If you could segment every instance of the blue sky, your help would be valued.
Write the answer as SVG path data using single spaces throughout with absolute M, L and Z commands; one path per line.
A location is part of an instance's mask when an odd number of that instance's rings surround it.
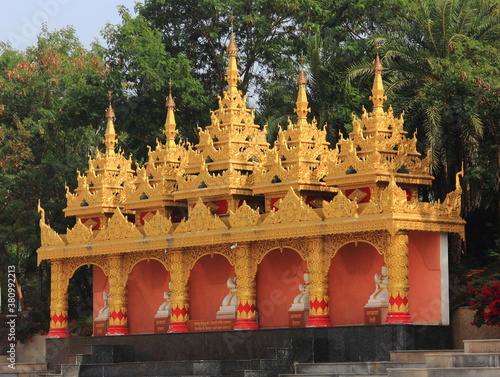
M 46 22 L 49 32 L 67 26 L 72 26 L 83 45 L 88 48 L 93 40 L 97 37 L 101 42 L 100 33 L 101 29 L 108 23 L 115 24 L 120 23 L 121 19 L 118 13 L 117 7 L 122 4 L 132 12 L 137 0 L 0 0 L 0 41 L 10 42 L 13 48 L 24 51 L 28 46 L 36 45 L 37 36 L 41 30 L 42 24 Z

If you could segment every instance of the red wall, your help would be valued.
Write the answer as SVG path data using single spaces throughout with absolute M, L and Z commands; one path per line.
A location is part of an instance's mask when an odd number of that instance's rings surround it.
M 409 281 L 410 286 L 409 299 L 409 307 L 411 318 L 414 323 L 419 323 L 436 324 L 441 323 L 441 288 L 440 253 L 439 249 L 440 245 L 440 232 L 429 232 L 413 231 L 409 233 L 409 264 L 410 268 Z
M 364 308 L 370 296 L 375 290 L 374 274 L 381 274 L 381 268 L 383 264 L 383 256 L 378 253 L 374 247 L 366 243 L 359 242 L 356 247 L 354 242 L 343 246 L 332 260 L 329 273 L 329 286 L 330 290 L 329 301 L 330 317 L 333 325 L 341 325 L 364 324 Z
M 201 320 L 216 320 L 216 314 L 220 307 L 224 298 L 229 292 L 227 285 L 227 279 L 234 277 L 234 269 L 226 258 L 218 254 L 214 254 L 213 257 L 209 255 L 200 258 L 195 264 L 190 274 L 189 283 L 190 309 L 189 309 L 190 319 Z
M 164 301 L 164 292 L 169 290 L 168 285 L 170 278 L 170 274 L 161 263 L 153 259 L 148 260 L 143 260 L 136 264 L 128 278 L 127 286 L 128 290 L 128 321 L 130 333 L 154 333 L 154 317 L 159 307 Z
M 109 294 L 109 286 L 108 279 L 101 268 L 97 265 L 93 265 L 93 318 L 95 318 L 100 310 L 104 304 L 103 296 L 102 292 L 104 291 Z
M 288 311 L 294 299 L 299 293 L 299 285 L 303 284 L 304 278 L 303 276 L 306 269 L 306 263 L 296 251 L 284 248 L 282 252 L 278 249 L 272 251 L 267 254 L 259 265 L 257 275 L 257 306 L 260 327 L 288 327 Z

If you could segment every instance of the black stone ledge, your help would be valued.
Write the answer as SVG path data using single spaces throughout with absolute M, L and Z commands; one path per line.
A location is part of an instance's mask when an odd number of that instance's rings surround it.
M 61 339 L 51 338 L 46 339 L 46 360 L 50 369 L 59 369 L 60 365 L 69 363 L 70 355 L 89 353 L 90 346 L 109 345 L 126 345 L 133 346 L 133 353 L 127 352 L 126 360 L 121 359 L 116 361 L 167 361 L 212 360 L 244 360 L 276 358 L 280 351 L 287 353 L 289 360 L 303 362 L 327 362 L 376 361 L 389 360 L 390 351 L 403 350 L 428 350 L 451 349 L 451 331 L 449 326 L 435 326 L 395 324 L 391 325 L 361 326 L 346 326 L 319 328 L 293 328 L 205 332 L 155 334 L 140 334 L 124 336 L 113 336 L 70 338 Z

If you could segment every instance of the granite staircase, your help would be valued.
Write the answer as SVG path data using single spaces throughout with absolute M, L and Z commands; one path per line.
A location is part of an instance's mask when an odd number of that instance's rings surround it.
M 66 377 L 140 377 L 173 376 L 182 377 L 186 376 L 213 377 L 225 376 L 232 377 L 275 377 L 282 373 L 293 373 L 293 361 L 302 358 L 298 351 L 297 341 L 290 339 L 283 348 L 269 348 L 269 357 L 265 359 L 245 360 L 196 360 L 174 361 L 150 361 L 141 359 L 141 355 L 137 355 L 134 351 L 134 346 L 126 345 L 91 345 L 87 347 L 84 354 L 72 355 L 69 364 L 61 365 L 56 367 L 57 373 L 53 372 L 40 373 L 38 377 L 53 377 L 57 376 Z M 301 351 L 304 346 L 303 341 L 299 341 Z
M 403 351 L 391 352 L 390 361 L 372 362 L 338 363 L 319 363 L 309 364 L 299 363 L 295 364 L 295 374 L 280 374 L 280 377 L 300 376 L 305 377 L 382 377 L 500 377 L 500 340 L 472 340 L 464 342 L 464 350 L 438 351 Z
M 0 355 L 0 377 L 38 377 L 42 373 L 47 371 L 47 363 L 29 363 L 15 364 L 13 368 L 9 367 L 10 363 L 7 359 L 7 355 Z

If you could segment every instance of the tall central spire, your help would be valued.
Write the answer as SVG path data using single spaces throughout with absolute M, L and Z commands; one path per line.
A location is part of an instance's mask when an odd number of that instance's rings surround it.
M 373 104 L 373 115 L 379 115 L 384 113 L 383 105 L 384 101 L 388 98 L 383 94 L 385 93 L 383 85 L 382 76 L 383 67 L 380 60 L 378 52 L 379 46 L 377 46 L 377 54 L 373 64 L 372 68 L 374 72 L 374 80 L 372 90 L 372 96 L 369 97 Z
M 171 91 L 171 81 L 170 83 L 170 88 L 168 97 L 166 99 L 166 104 L 167 112 L 165 124 L 165 128 L 164 133 L 166 137 L 166 143 L 165 145 L 169 148 L 175 148 L 176 146 L 175 140 L 175 136 L 177 132 L 174 112 L 175 104 Z
M 306 76 L 302 68 L 297 78 L 298 90 L 297 99 L 296 103 L 296 107 L 294 111 L 297 115 L 298 118 L 296 126 L 299 128 L 301 126 L 307 124 L 307 114 L 312 110 L 308 106 L 308 102 L 306 90 L 307 81 Z
M 106 147 L 106 157 L 115 156 L 115 147 L 117 143 L 115 129 L 114 124 L 115 114 L 111 104 L 112 92 L 110 91 L 108 92 L 109 102 L 109 106 L 106 111 L 107 125 L 105 133 L 105 138 L 104 143 Z
M 227 48 L 227 55 L 229 59 L 228 67 L 227 69 L 226 80 L 228 84 L 228 95 L 238 95 L 237 84 L 239 80 L 237 63 L 236 58 L 238 52 L 238 48 L 235 40 L 233 23 L 231 25 L 230 41 Z

